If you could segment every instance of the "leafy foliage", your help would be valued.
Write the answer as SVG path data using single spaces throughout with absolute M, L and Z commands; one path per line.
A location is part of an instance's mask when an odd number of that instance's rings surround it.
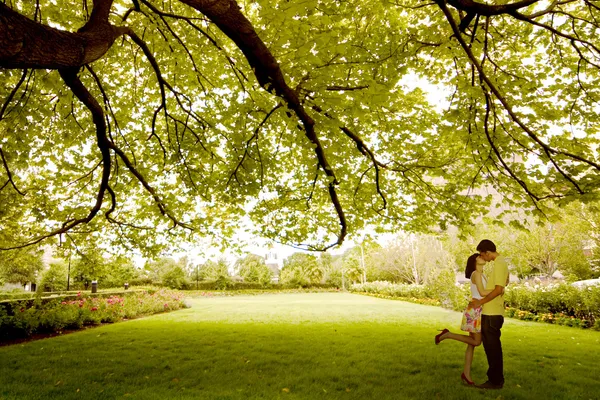
M 210 260 L 203 264 L 198 267 L 199 273 L 199 279 L 201 280 L 214 281 L 225 278 L 230 279 L 229 268 L 226 259 L 221 258 L 215 262 L 215 261 Z
M 474 251 L 478 242 L 483 238 L 489 238 L 493 240 L 501 254 L 507 257 L 513 273 L 522 279 L 532 275 L 552 276 L 558 270 L 570 281 L 594 278 L 600 276 L 595 255 L 599 232 L 597 221 L 597 202 L 584 203 L 573 202 L 554 211 L 556 218 L 540 222 L 522 217 L 521 228 L 506 224 L 500 219 L 488 219 L 476 224 L 462 239 L 455 230 L 445 235 L 444 244 L 456 261 L 459 269 L 464 269 L 463 262 L 467 255 Z
M 242 258 L 238 259 L 234 265 L 234 269 L 244 282 L 250 282 L 257 283 L 264 285 L 271 283 L 273 273 L 266 264 L 264 258 L 254 254 L 249 254 Z
M 307 253 L 296 252 L 294 253 L 284 260 L 280 275 L 280 282 L 283 284 L 293 286 L 306 287 L 313 283 L 320 283 L 323 276 L 323 269 L 320 267 L 318 259 L 315 255 Z
M 45 270 L 41 280 L 38 285 L 38 291 L 63 291 L 67 289 L 68 264 L 63 261 L 56 262 L 50 263 L 49 267 Z
M 36 281 L 36 276 L 43 269 L 42 256 L 42 252 L 29 249 L 23 249 L 11 252 L 0 252 L 0 285 L 4 282 L 15 283 L 24 283 Z
M 417 231 L 464 224 L 488 210 L 493 199 L 475 187 L 491 186 L 504 194 L 503 202 L 513 207 L 524 206 L 537 217 L 550 212 L 544 202 L 595 199 L 599 185 L 597 83 L 600 77 L 599 10 L 592 0 L 547 3 L 537 0 L 497 4 L 456 0 L 425 3 L 417 1 L 258 0 L 253 2 L 186 0 L 163 3 L 146 0 L 84 0 L 80 8 L 60 0 L 1 3 L 0 45 L 1 105 L 0 231 L 2 248 L 19 247 L 69 232 L 75 242 L 104 241 L 127 249 L 138 247 L 155 256 L 164 246 L 199 235 L 230 236 L 246 215 L 253 220 L 256 234 L 313 249 L 336 245 L 368 225 Z
M 151 260 L 147 261 L 144 267 L 145 272 L 151 281 L 163 286 L 174 289 L 187 289 L 190 285 L 188 274 L 187 262 L 184 258 L 178 261 L 168 257 L 162 257 L 156 260 Z
M 140 270 L 136 268 L 131 259 L 124 256 L 113 256 L 106 258 L 97 250 L 80 254 L 76 257 L 71 258 L 71 266 L 70 277 L 72 281 L 71 287 L 85 290 L 89 289 L 92 281 L 96 280 L 100 286 L 105 288 L 114 287 L 122 287 L 125 282 L 135 282 L 140 276 Z

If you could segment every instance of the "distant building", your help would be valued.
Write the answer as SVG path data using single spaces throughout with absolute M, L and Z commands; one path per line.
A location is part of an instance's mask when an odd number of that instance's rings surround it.
M 565 276 L 560 272 L 562 271 L 557 270 L 552 274 L 552 278 L 561 280 L 565 278 Z
M 279 282 L 279 278 L 281 267 L 282 269 L 283 261 L 278 255 L 277 252 L 271 249 L 265 254 L 265 262 L 267 266 L 272 272 L 272 282 L 276 283 Z

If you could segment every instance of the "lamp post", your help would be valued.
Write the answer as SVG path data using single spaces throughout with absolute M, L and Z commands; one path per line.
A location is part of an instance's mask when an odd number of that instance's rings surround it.
M 67 280 L 67 291 L 71 290 L 70 289 L 70 276 L 71 260 L 71 256 L 69 255 L 68 269 Z
M 364 281 L 361 283 L 365 284 L 367 280 L 366 275 L 366 268 L 364 258 L 363 244 L 361 240 L 360 246 L 361 254 L 361 260 L 363 277 L 362 281 Z

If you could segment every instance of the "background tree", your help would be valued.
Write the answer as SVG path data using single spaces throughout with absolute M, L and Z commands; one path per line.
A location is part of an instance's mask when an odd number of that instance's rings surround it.
M 330 253 L 325 252 L 319 254 L 318 262 L 319 268 L 322 272 L 322 282 L 328 284 L 341 288 L 342 286 L 342 271 L 343 265 L 341 261 L 342 257 L 340 256 L 334 256 Z
M 534 275 L 551 276 L 558 270 L 571 280 L 589 279 L 595 275 L 593 260 L 594 240 L 597 231 L 593 222 L 597 205 L 593 203 L 584 204 L 579 202 L 573 202 L 553 211 L 555 218 L 542 221 L 537 221 L 523 217 L 520 224 L 506 224 L 501 220 L 487 219 L 477 224 L 461 238 L 455 230 L 448 234 L 444 240 L 445 247 L 451 252 L 460 271 L 465 268 L 463 263 L 467 256 L 475 251 L 478 242 L 483 238 L 490 238 L 495 242 L 499 251 L 507 257 L 512 272 L 520 278 L 524 278 Z
M 459 0 L 429 2 L 365 0 L 259 0 L 245 3 L 232 0 L 182 0 L 165 3 L 148 0 L 84 0 L 79 7 L 66 0 L 0 3 L 0 122 L 1 194 L 0 231 L 9 233 L 1 248 L 25 246 L 69 231 L 77 241 L 102 240 L 124 247 L 139 247 L 153 254 L 170 242 L 193 239 L 192 235 L 231 235 L 242 216 L 248 213 L 260 235 L 312 249 L 339 245 L 349 232 L 354 233 L 371 224 L 411 231 L 463 224 L 489 209 L 491 197 L 474 194 L 473 188 L 490 184 L 504 194 L 503 201 L 512 207 L 523 206 L 537 216 L 547 213 L 546 201 L 596 197 L 599 186 L 597 83 L 600 73 L 599 10 L 594 1 L 548 2 L 529 0 L 496 4 Z M 27 230 L 13 229 L 26 223 Z
M 122 287 L 126 282 L 131 284 L 140 280 L 140 270 L 135 265 L 132 259 L 126 256 L 120 255 L 109 258 L 105 263 L 105 268 L 107 272 L 103 279 L 103 287 Z
M 280 283 L 287 284 L 293 286 L 300 286 L 304 287 L 314 283 L 320 283 L 323 275 L 318 258 L 313 254 L 302 252 L 296 252 L 285 259 L 280 274 Z
M 107 282 L 104 282 L 108 272 L 106 261 L 100 251 L 89 248 L 85 253 L 81 253 L 71 258 L 70 263 L 70 278 L 75 285 L 87 290 L 90 288 L 92 281 L 96 280 L 101 287 L 106 287 Z M 68 266 L 69 261 L 67 259 L 64 263 Z
M 596 202 L 585 203 L 575 202 L 568 208 L 570 216 L 575 218 L 574 225 L 580 229 L 571 231 L 571 237 L 574 237 L 572 243 L 579 239 L 587 263 L 578 263 L 578 268 L 571 268 L 571 275 L 579 279 L 600 278 L 600 204 Z
M 40 281 L 38 284 L 37 289 L 39 291 L 63 291 L 67 289 L 67 263 L 61 260 L 56 262 L 50 263 L 49 267 L 44 271 Z
M 30 282 L 36 283 L 38 275 L 44 267 L 42 259 L 43 250 L 39 250 L 28 248 L 10 252 L 0 252 L 0 283 L 18 283 L 22 284 Z
M 190 288 L 190 284 L 184 264 L 180 262 L 178 262 L 163 272 L 161 277 L 162 285 L 169 288 L 182 290 Z
M 430 283 L 441 271 L 448 270 L 454 271 L 454 260 L 452 254 L 447 251 L 442 241 L 437 237 L 426 235 L 401 234 L 387 245 L 379 249 L 373 254 L 372 259 L 376 260 L 376 270 L 378 274 L 378 279 L 388 280 L 393 282 L 408 283 L 422 285 Z
M 154 260 L 148 260 L 144 266 L 144 271 L 153 283 L 176 289 L 187 289 L 190 285 L 187 267 L 187 259 L 176 260 L 169 257 L 160 257 Z
M 234 266 L 234 270 L 236 271 L 237 275 L 243 278 L 244 282 L 252 282 L 264 285 L 271 283 L 272 276 L 272 272 L 266 264 L 263 257 L 253 254 L 249 254 L 244 257 L 237 260 Z
M 554 221 L 549 221 L 544 224 L 534 224 L 526 231 L 515 232 L 511 250 L 511 261 L 521 271 L 531 271 L 550 278 L 557 270 L 571 280 L 588 279 L 592 277 L 591 260 L 586 254 L 586 248 L 591 240 L 593 234 L 588 224 L 581 218 L 582 204 L 573 203 L 559 211 L 561 219 Z
M 214 281 L 226 279 L 230 279 L 229 267 L 227 261 L 223 258 L 221 258 L 216 261 L 209 260 L 199 266 L 199 274 L 201 280 Z
M 342 265 L 344 280 L 347 282 L 357 283 L 358 282 L 363 282 L 365 277 L 365 269 L 363 265 L 361 254 L 359 246 L 355 246 L 350 249 L 345 251 L 342 257 Z

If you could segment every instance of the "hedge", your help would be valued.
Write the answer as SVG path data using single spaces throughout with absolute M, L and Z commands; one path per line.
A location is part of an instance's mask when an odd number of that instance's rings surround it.
M 504 296 L 506 308 L 506 316 L 519 319 L 552 323 L 583 328 L 590 328 L 600 330 L 600 286 L 579 288 L 563 283 L 563 284 L 543 286 L 515 285 L 509 285 Z M 425 304 L 439 305 L 459 311 L 465 308 L 470 296 L 469 284 L 458 285 L 452 284 L 441 285 L 439 281 L 426 286 L 421 285 L 395 284 L 388 282 L 369 282 L 371 283 L 352 285 L 351 291 L 380 297 L 400 299 Z

